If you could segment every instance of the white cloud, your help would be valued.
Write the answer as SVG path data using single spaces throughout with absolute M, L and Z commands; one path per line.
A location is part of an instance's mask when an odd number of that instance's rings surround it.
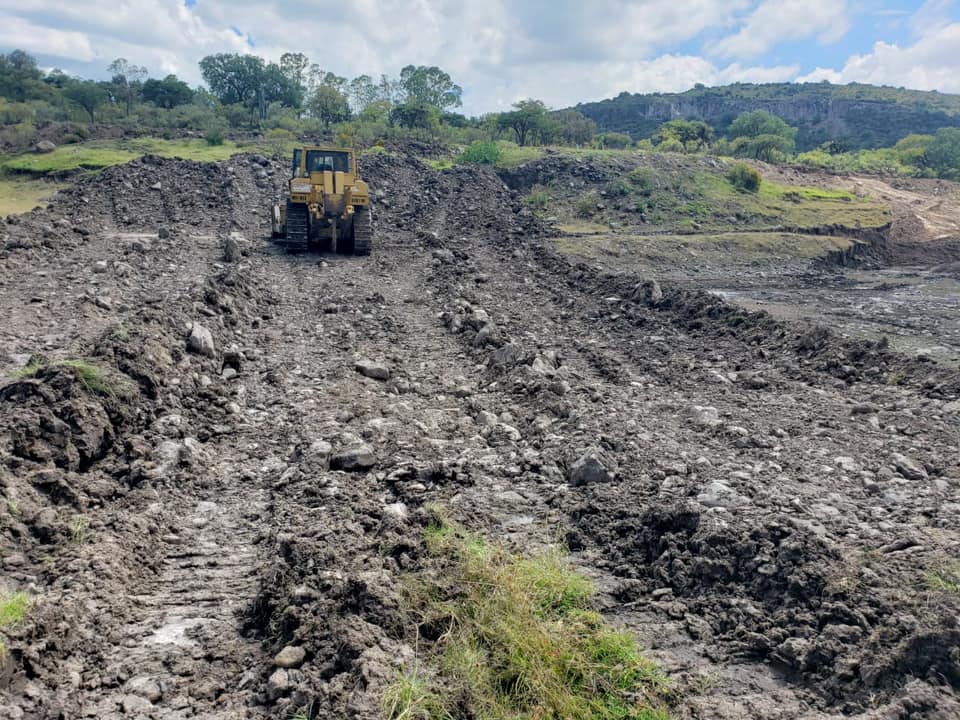
M 877 42 L 870 53 L 851 56 L 840 70 L 818 68 L 809 74 L 799 77 L 797 81 L 817 81 L 825 79 L 835 83 L 858 82 L 906 87 L 923 90 L 937 90 L 945 92 L 960 92 L 960 54 L 957 50 L 960 46 L 960 23 L 951 23 L 937 28 L 927 28 L 922 36 L 912 45 L 903 47 L 885 42 Z
M 707 48 L 710 53 L 722 57 L 748 58 L 760 55 L 783 41 L 796 40 L 813 37 L 823 44 L 839 41 L 848 31 L 850 24 L 845 0 L 766 0 L 753 10 L 736 33 L 709 44 Z

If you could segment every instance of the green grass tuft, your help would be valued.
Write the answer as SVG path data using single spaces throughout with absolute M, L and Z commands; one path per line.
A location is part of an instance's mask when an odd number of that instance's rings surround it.
M 95 394 L 117 398 L 128 398 L 134 394 L 135 389 L 131 382 L 113 379 L 100 367 L 86 360 L 74 359 L 43 363 L 30 364 L 17 372 L 15 377 L 34 377 L 46 370 L 54 368 L 66 368 L 71 369 L 86 391 Z
M 5 592 L 0 594 L 0 632 L 19 624 L 25 619 L 32 602 L 30 596 L 22 592 Z M 0 659 L 6 655 L 6 644 L 0 637 Z
M 599 614 L 589 609 L 596 591 L 590 580 L 574 570 L 558 549 L 532 557 L 520 557 L 445 522 L 430 525 L 425 534 L 425 545 L 437 565 L 435 574 L 412 585 L 411 600 L 419 615 L 419 635 L 434 637 L 416 671 L 408 669 L 390 687 L 385 704 L 388 718 L 421 718 L 431 720 L 465 715 L 490 720 L 522 718 L 563 718 L 573 720 L 662 720 L 668 717 L 664 705 L 668 692 L 666 678 L 656 665 L 644 657 L 631 636 L 608 626 Z M 436 670 L 433 674 L 418 670 L 427 662 Z
M 925 583 L 928 589 L 941 592 L 960 595 L 960 562 L 950 562 L 930 570 L 925 577 Z

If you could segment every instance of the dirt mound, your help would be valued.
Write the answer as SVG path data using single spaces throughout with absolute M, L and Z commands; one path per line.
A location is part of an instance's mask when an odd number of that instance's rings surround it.
M 416 581 L 426 508 L 442 505 L 462 523 L 524 552 L 564 538 L 604 592 L 604 613 L 637 634 L 677 682 L 677 713 L 705 717 L 836 717 L 876 704 L 875 717 L 904 717 L 955 708 L 957 599 L 928 580 L 956 552 L 958 492 L 956 380 L 936 365 L 900 358 L 878 343 L 849 343 L 828 331 L 782 323 L 695 290 L 569 263 L 543 242 L 549 232 L 518 193 L 487 167 L 434 171 L 416 158 L 379 151 L 362 159 L 374 196 L 377 243 L 370 259 L 285 255 L 266 241 L 268 204 L 285 181 L 284 163 L 252 155 L 211 166 L 152 157 L 84 180 L 52 206 L 3 224 L 0 263 L 4 384 L 0 390 L 0 520 L 5 582 L 35 599 L 27 621 L 2 633 L 11 652 L 0 676 L 0 713 L 15 717 L 379 717 L 383 691 L 416 657 L 415 629 L 403 619 L 404 583 Z M 562 174 L 593 170 L 550 157 Z M 41 365 L 14 377 L 33 356 Z

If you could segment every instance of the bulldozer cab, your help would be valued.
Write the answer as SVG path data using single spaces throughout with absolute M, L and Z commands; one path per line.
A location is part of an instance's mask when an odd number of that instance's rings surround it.
M 298 149 L 293 152 L 292 171 L 292 177 L 310 177 L 316 173 L 331 172 L 341 172 L 345 174 L 354 175 L 354 162 L 353 153 L 349 151 L 316 148 Z

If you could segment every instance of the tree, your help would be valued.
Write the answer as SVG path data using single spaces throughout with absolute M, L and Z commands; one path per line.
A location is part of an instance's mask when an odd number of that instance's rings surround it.
M 653 138 L 655 143 L 658 147 L 668 144 L 672 145 L 671 140 L 680 144 L 680 151 L 693 152 L 708 148 L 714 139 L 714 129 L 708 124 L 701 121 L 691 121 L 679 119 L 667 122 L 660 125 Z
M 925 156 L 925 162 L 928 167 L 936 172 L 939 177 L 956 180 L 960 180 L 960 128 L 941 128 L 935 134 L 927 149 Z
M 350 110 L 348 100 L 345 94 L 334 85 L 320 85 L 311 97 L 308 106 L 312 115 L 321 120 L 325 126 L 329 126 L 331 122 L 340 122 L 350 118 Z
M 360 75 L 350 80 L 348 88 L 348 94 L 353 112 L 357 114 L 362 114 L 369 105 L 378 100 L 379 96 L 378 89 L 371 76 L 367 75 Z
M 203 78 L 211 90 L 224 105 L 240 103 L 249 104 L 256 97 L 264 71 L 264 63 L 261 58 L 251 55 L 219 53 L 202 58 L 199 64 Z
M 108 100 L 107 91 L 97 82 L 90 80 L 81 80 L 77 79 L 67 85 L 64 90 L 65 97 L 79 106 L 89 114 L 91 123 L 96 121 L 95 111 Z
M 448 74 L 436 66 L 418 66 L 408 65 L 401 70 L 399 83 L 406 94 L 405 102 L 409 104 L 423 104 L 432 106 L 442 110 L 461 106 L 462 88 L 454 83 Z
M 584 145 L 589 143 L 597 132 L 597 126 L 595 122 L 574 110 L 563 110 L 550 113 L 550 118 L 554 125 L 554 136 L 556 140 L 564 144 L 573 145 Z
M 307 88 L 306 84 L 308 76 L 307 74 L 310 63 L 308 57 L 302 53 L 294 53 L 288 52 L 281 55 L 280 62 L 280 67 L 283 74 L 287 78 L 304 92 Z
M 528 140 L 539 130 L 543 127 L 547 116 L 547 107 L 541 100 L 528 99 L 517 102 L 513 106 L 515 110 L 500 114 L 497 121 L 498 128 L 504 130 L 512 130 L 518 145 L 525 146 Z
M 0 54 L 0 95 L 12 102 L 23 102 L 30 99 L 46 97 L 49 91 L 45 91 L 46 87 L 42 81 L 43 73 L 38 67 L 36 61 L 32 56 L 21 50 L 14 50 L 6 55 Z
M 436 106 L 426 103 L 406 103 L 395 106 L 389 113 L 389 124 L 412 129 L 420 129 L 433 130 L 439 123 L 439 110 Z
M 797 131 L 780 118 L 762 110 L 742 114 L 736 118 L 729 128 L 728 134 L 732 142 L 731 146 L 735 155 L 769 161 L 778 161 L 793 153 Z
M 187 84 L 171 74 L 167 76 L 162 80 L 150 79 L 144 83 L 142 93 L 144 100 L 163 108 L 170 109 L 176 106 L 190 104 L 193 100 L 194 92 Z
M 119 93 L 125 105 L 125 114 L 129 116 L 135 96 L 148 72 L 146 68 L 129 63 L 125 58 L 117 58 L 106 68 L 113 76 L 113 84 L 119 89 Z

